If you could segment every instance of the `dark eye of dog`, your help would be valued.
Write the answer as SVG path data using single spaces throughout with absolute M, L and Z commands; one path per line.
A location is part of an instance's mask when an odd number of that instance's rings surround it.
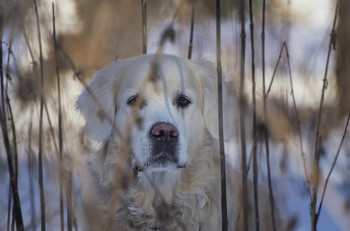
M 138 97 L 138 95 L 134 95 L 132 96 L 127 100 L 127 104 L 131 106 L 136 104 Z
M 176 103 L 178 107 L 185 108 L 190 104 L 191 104 L 191 100 L 186 96 L 184 95 L 180 95 L 177 99 Z

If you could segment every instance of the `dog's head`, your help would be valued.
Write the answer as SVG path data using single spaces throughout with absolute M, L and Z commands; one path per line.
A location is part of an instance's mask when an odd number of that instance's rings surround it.
M 216 70 L 210 62 L 196 62 L 168 55 L 148 55 L 115 62 L 108 68 L 98 72 L 92 81 L 79 97 L 77 103 L 79 108 L 86 120 L 86 129 L 89 136 L 95 140 L 105 140 L 111 137 L 119 142 L 130 142 L 131 150 L 134 154 L 132 161 L 132 167 L 139 171 L 145 170 L 150 171 L 176 171 L 187 166 L 192 160 L 192 154 L 208 133 L 213 137 L 218 139 L 218 118 L 217 77 Z M 224 121 L 228 121 L 233 109 L 236 108 L 234 98 L 227 95 L 229 91 L 224 88 Z M 233 122 L 224 122 L 224 135 L 227 140 L 232 134 Z

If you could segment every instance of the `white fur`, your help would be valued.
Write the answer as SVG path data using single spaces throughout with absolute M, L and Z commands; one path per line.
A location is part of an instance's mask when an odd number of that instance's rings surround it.
M 102 141 L 101 150 L 89 159 L 90 178 L 86 198 L 87 226 L 92 230 L 221 230 L 220 179 L 218 145 L 218 124 L 216 71 L 211 63 L 191 61 L 168 55 L 148 55 L 115 62 L 108 68 L 97 73 L 88 87 L 79 97 L 77 104 L 86 120 L 86 131 L 92 139 Z M 179 164 L 187 167 L 179 168 L 174 164 L 159 167 L 147 165 L 152 151 L 151 144 L 148 138 L 151 126 L 157 122 L 165 122 L 173 124 L 179 132 L 177 151 Z M 239 175 L 227 164 L 227 194 L 229 222 L 229 231 L 241 226 L 241 220 L 237 223 L 240 212 Z M 226 141 L 232 136 L 236 108 L 236 98 L 224 83 L 224 132 Z M 146 104 L 139 108 L 132 107 L 126 103 L 131 96 L 137 93 L 146 100 Z M 179 93 L 187 95 L 191 100 L 191 104 L 184 109 L 178 108 L 174 102 Z M 270 221 L 263 222 L 262 230 L 270 230 Z M 140 172 L 132 171 L 135 165 L 145 168 Z M 263 200 L 262 204 L 267 204 L 267 200 Z

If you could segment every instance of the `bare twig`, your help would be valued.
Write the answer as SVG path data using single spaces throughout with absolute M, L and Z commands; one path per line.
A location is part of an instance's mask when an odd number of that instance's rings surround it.
M 13 215 L 15 215 L 15 218 L 17 230 L 24 230 L 23 220 L 22 216 L 21 205 L 16 181 L 16 177 L 17 173 L 13 165 L 12 154 L 10 145 L 10 141 L 8 136 L 7 123 L 6 115 L 5 96 L 4 78 L 3 71 L 3 61 L 2 56 L 3 58 L 2 42 L 0 45 L 0 67 L 1 89 L 1 98 L 0 117 L 1 125 L 3 136 L 3 140 L 7 156 L 8 166 L 9 170 L 10 184 L 10 188 L 13 198 Z M 3 10 L 1 6 L 0 11 L 0 37 L 2 41 L 3 29 L 3 14 L 2 12 Z
M 191 59 L 192 57 L 193 40 L 194 28 L 195 9 L 195 5 L 196 1 L 192 2 L 191 7 L 191 19 L 190 36 L 189 42 L 188 55 L 188 59 Z
M 241 0 L 240 3 L 240 10 L 239 10 L 241 26 L 241 43 L 240 66 L 240 78 L 239 101 L 239 105 L 240 111 L 239 115 L 240 119 L 240 125 L 241 147 L 241 160 L 242 182 L 242 186 L 243 208 L 243 220 L 244 230 L 247 231 L 249 230 L 248 223 L 248 196 L 247 179 L 247 175 L 245 174 L 247 170 L 247 158 L 245 134 L 245 106 L 246 108 L 244 97 L 244 89 L 245 67 L 245 54 L 246 44 L 245 21 L 245 1 Z
M 6 95 L 7 112 L 9 115 L 9 122 L 11 126 L 12 136 L 13 146 L 14 156 L 15 174 L 15 182 L 16 188 L 18 185 L 18 156 L 17 143 L 16 132 L 15 123 L 12 111 L 12 109 L 9 96 L 8 95 L 7 88 L 5 93 Z
M 218 122 L 219 138 L 220 160 L 221 184 L 221 202 L 222 224 L 222 231 L 227 231 L 228 227 L 227 207 L 226 184 L 226 171 L 225 164 L 226 166 L 225 153 L 224 141 L 223 126 L 223 104 L 222 85 L 222 81 L 221 46 L 221 17 L 220 0 L 216 0 L 216 45 L 217 67 L 217 76 L 218 98 Z M 194 10 L 194 5 L 192 9 Z
M 65 171 L 67 177 L 66 182 L 66 187 L 63 187 L 63 185 L 62 186 L 62 190 L 63 188 L 65 189 L 67 204 L 67 230 L 72 230 L 73 224 L 74 224 L 76 231 L 77 229 L 77 225 L 75 221 L 75 218 L 73 210 L 72 201 L 72 173 L 68 171 Z M 60 176 L 61 176 L 60 180 L 62 180 L 62 184 L 63 182 L 62 177 L 63 179 L 63 168 L 61 159 L 60 161 L 61 154 L 60 156 L 61 152 L 57 146 L 54 130 L 54 129 L 52 125 L 49 113 L 47 107 L 46 103 L 44 101 L 44 106 L 49 125 L 49 128 L 53 143 L 55 148 L 56 154 L 58 161 L 58 165 L 60 172 Z M 61 222 L 61 229 L 63 228 L 64 231 L 64 223 L 62 224 Z M 63 219 L 63 217 L 60 218 Z
M 6 69 L 6 85 L 4 91 L 4 95 L 6 103 L 5 107 L 8 120 L 11 127 L 12 137 L 13 147 L 14 161 L 15 179 L 15 183 L 16 189 L 18 186 L 18 161 L 17 140 L 16 135 L 15 122 L 13 116 L 12 109 L 9 96 L 8 93 L 8 86 L 10 79 L 11 81 L 10 66 L 10 59 L 12 54 L 13 54 L 12 50 L 13 34 L 13 29 L 12 27 L 10 38 L 8 49 L 8 53 Z M 15 207 L 13 207 L 12 216 L 12 230 L 14 229 L 15 221 L 16 214 Z
M 40 85 L 40 90 L 41 94 L 40 99 L 40 107 L 39 128 L 39 151 L 38 155 L 39 165 L 39 182 L 40 192 L 41 212 L 41 231 L 45 231 L 46 216 L 45 215 L 45 202 L 43 175 L 43 152 L 42 148 L 43 144 L 42 145 L 43 131 L 43 115 L 44 93 L 44 81 L 42 47 L 39 16 L 36 0 L 32 0 L 34 1 L 34 5 L 37 25 L 38 35 L 39 50 L 40 70 L 40 80 L 41 78 Z
M 147 0 L 141 0 L 142 14 L 142 52 L 143 54 L 147 54 Z
M 271 176 L 270 164 L 269 149 L 269 137 L 267 128 L 265 126 L 264 133 L 265 141 L 266 155 L 267 171 L 268 179 L 269 197 L 271 212 L 271 216 L 273 228 L 273 231 L 276 231 L 275 210 L 274 212 L 274 200 L 272 187 Z M 263 92 L 263 97 L 264 117 L 265 122 L 267 119 L 267 104 L 266 106 L 267 95 L 265 85 L 265 10 L 266 4 L 265 0 L 263 0 L 262 15 L 262 31 L 261 35 L 262 41 L 262 62 Z
M 279 56 L 274 68 L 272 76 L 267 92 L 266 91 L 265 95 L 266 100 L 271 90 L 273 82 L 275 78 L 277 70 L 278 67 L 281 59 L 284 46 L 285 43 L 283 43 L 280 49 L 280 51 Z M 265 88 L 265 82 L 264 84 L 264 90 Z M 264 75 L 264 79 L 265 81 L 265 77 Z
M 1 5 L 0 12 L 0 34 L 1 38 L 0 51 L 1 56 L 0 58 L 1 64 L 0 62 L 1 80 L 1 109 L 5 114 L 5 93 L 4 84 L 3 67 L 3 51 L 2 47 L 3 29 L 3 9 Z
M 320 101 L 317 121 L 316 125 L 315 144 L 314 158 L 313 167 L 313 179 L 312 190 L 311 213 L 311 230 L 316 231 L 318 219 L 318 213 L 316 212 L 317 202 L 317 193 L 319 185 L 319 166 L 320 152 L 319 148 L 321 144 L 320 139 L 321 139 L 320 134 L 320 128 L 322 116 L 324 100 L 325 96 L 325 92 L 328 86 L 328 71 L 330 56 L 334 42 L 335 37 L 335 28 L 337 20 L 339 5 L 339 1 L 337 1 L 335 10 L 334 15 L 332 30 L 331 30 L 327 56 L 324 75 L 323 82 L 321 97 Z
M 12 211 L 14 210 L 10 208 L 12 208 L 12 197 L 11 188 L 11 184 L 9 184 L 8 195 L 8 201 L 7 216 L 7 231 L 11 230 L 10 229 L 11 217 L 11 211 Z M 12 216 L 14 215 L 12 212 Z M 13 222 L 13 219 L 12 220 Z
M 309 196 L 311 197 L 310 183 L 308 174 L 307 169 L 305 152 L 304 152 L 302 140 L 301 125 L 301 124 L 298 111 L 297 109 L 295 97 L 293 84 L 292 77 L 291 67 L 289 54 L 288 49 L 286 42 L 284 42 L 282 46 L 284 45 L 286 53 L 288 70 L 290 82 L 291 92 L 293 101 L 293 105 L 296 121 L 298 131 L 300 147 L 301 149 L 301 155 L 303 163 L 304 172 L 306 181 L 306 188 Z
M 31 220 L 30 227 L 31 225 L 33 231 L 35 230 L 36 224 L 36 207 L 34 195 L 35 194 L 34 189 L 34 181 L 33 183 L 34 176 L 33 176 L 35 160 L 34 153 L 32 149 L 32 136 L 33 128 L 32 130 L 33 114 L 33 106 L 31 109 L 31 113 L 29 126 L 28 131 L 28 154 L 28 176 L 29 188 L 30 202 Z
M 66 188 L 65 186 L 66 193 L 67 211 L 67 230 L 70 231 L 72 230 L 73 222 L 73 216 L 72 198 L 72 173 L 69 171 L 66 172 L 67 177 L 66 182 Z
M 63 196 L 63 187 L 62 170 L 63 172 L 62 165 L 62 154 L 63 146 L 62 125 L 62 117 L 61 104 L 60 83 L 60 74 L 58 65 L 57 54 L 57 44 L 56 35 L 55 14 L 55 4 L 53 0 L 52 4 L 52 8 L 53 30 L 54 52 L 54 54 L 57 83 L 58 105 L 58 124 L 59 146 L 59 154 L 58 158 L 59 166 L 59 187 L 60 209 L 60 219 L 61 231 L 64 231 L 64 215 Z M 69 215 L 69 210 L 68 213 Z
M 288 50 L 287 42 L 283 42 L 281 47 L 280 50 L 279 57 L 276 63 L 270 83 L 266 97 L 267 98 L 269 93 L 271 90 L 273 82 L 275 78 L 277 69 L 279 65 L 282 55 L 283 50 L 285 50 L 286 54 L 287 64 L 291 90 L 292 97 L 293 103 L 293 107 L 295 115 L 297 128 L 298 132 L 301 154 L 306 182 L 306 189 L 311 200 L 312 196 L 311 195 L 310 183 L 310 180 L 308 174 L 305 153 L 303 147 L 302 138 L 301 127 L 301 123 L 299 118 L 299 114 L 297 109 L 294 91 L 293 81 L 291 69 L 290 58 Z
M 330 170 L 327 176 L 323 190 L 322 195 L 320 202 L 320 204 L 318 208 L 318 210 L 316 214 L 318 217 L 320 214 L 321 210 L 325 194 L 328 184 L 329 179 L 336 164 L 341 148 L 347 132 L 347 130 L 349 123 L 350 117 L 350 113 L 349 113 L 346 124 L 344 130 L 342 138 L 338 148 L 334 159 Z
M 8 163 L 10 179 L 10 184 L 11 190 L 13 197 L 13 204 L 16 217 L 16 224 L 17 230 L 22 230 L 24 229 L 23 222 L 20 200 L 18 190 L 16 183 L 16 176 L 15 170 L 13 164 L 12 156 L 8 134 L 7 127 L 6 117 L 5 112 L 4 114 L 1 108 L 0 109 L 0 115 L 1 125 L 3 136 L 4 145 L 6 150 Z M 3 77 L 2 71 L 1 73 L 1 77 Z M 3 85 L 3 83 L 1 80 L 1 84 Z
M 266 106 L 266 99 L 265 82 L 265 4 L 266 6 L 265 0 L 263 0 L 262 13 L 262 30 L 261 34 L 262 50 L 262 76 L 263 82 L 262 80 L 263 88 L 263 97 L 264 109 Z
M 250 22 L 251 56 L 252 81 L 252 86 L 253 108 L 253 154 L 252 152 L 253 158 L 253 186 L 254 196 L 255 224 L 255 230 L 258 231 L 260 230 L 259 207 L 258 198 L 258 175 L 257 152 L 257 134 L 256 111 L 256 92 L 255 69 L 255 61 L 254 38 L 254 23 L 253 19 L 252 0 L 249 0 L 249 8 Z

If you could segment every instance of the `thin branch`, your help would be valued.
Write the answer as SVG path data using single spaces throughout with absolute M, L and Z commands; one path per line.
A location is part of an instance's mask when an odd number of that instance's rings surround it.
M 260 230 L 259 207 L 258 196 L 258 175 L 257 152 L 257 134 L 256 111 L 256 91 L 255 68 L 255 60 L 254 37 L 254 24 L 253 17 L 252 0 L 249 0 L 249 8 L 250 22 L 251 56 L 252 81 L 252 85 L 253 107 L 253 154 L 252 152 L 253 158 L 253 186 L 254 196 L 255 224 L 255 230 L 258 231 Z
M 3 51 L 2 47 L 3 29 L 3 9 L 1 5 L 0 12 L 0 34 L 1 38 L 0 42 L 0 55 L 1 55 L 0 59 L 1 63 L 0 63 L 1 81 L 1 109 L 4 113 L 5 116 L 5 91 L 4 87 L 3 64 Z
M 14 209 L 16 216 L 16 224 L 17 230 L 24 230 L 23 219 L 22 215 L 21 206 L 18 190 L 16 183 L 15 170 L 13 164 L 12 156 L 8 134 L 7 127 L 6 117 L 5 112 L 4 114 L 1 108 L 0 109 L 0 115 L 1 125 L 3 136 L 3 140 L 6 151 L 8 164 L 11 189 L 11 190 L 13 197 Z M 1 73 L 1 78 L 3 75 L 1 71 Z M 2 84 L 4 83 L 1 80 Z
M 288 47 L 285 41 L 284 43 L 284 45 L 286 53 L 288 70 L 290 82 L 291 92 L 292 93 L 293 105 L 296 121 L 298 131 L 300 147 L 301 149 L 301 155 L 303 163 L 304 172 L 306 181 L 306 186 L 309 197 L 311 198 L 311 195 L 310 182 L 307 170 L 306 159 L 305 153 L 303 148 L 301 128 L 301 124 L 298 111 L 297 108 L 296 103 L 292 78 L 291 66 L 290 62 L 290 58 L 288 50 Z
M 55 4 L 53 0 L 52 2 L 52 8 L 53 30 L 54 52 L 56 74 L 57 82 L 58 105 L 58 124 L 59 146 L 59 155 L 58 159 L 59 165 L 59 183 L 60 213 L 60 219 L 61 231 L 64 231 L 64 215 L 63 196 L 63 187 L 62 170 L 63 172 L 62 165 L 63 138 L 62 133 L 62 113 L 61 109 L 60 78 L 60 74 L 58 65 L 57 54 L 57 43 L 56 34 L 55 13 Z
M 16 174 L 15 169 L 13 165 L 12 154 L 10 145 L 10 141 L 8 136 L 7 123 L 6 115 L 5 96 L 4 80 L 3 69 L 3 55 L 2 42 L 0 45 L 0 67 L 1 89 L 1 100 L 0 115 L 0 119 L 3 136 L 3 140 L 7 156 L 8 166 L 9 170 L 10 184 L 10 188 L 13 198 L 13 207 L 14 211 L 17 230 L 24 230 L 23 220 L 21 206 L 20 199 L 16 182 Z M 0 11 L 0 37 L 2 41 L 3 21 L 3 14 L 2 12 L 3 10 L 1 6 Z
M 6 104 L 4 108 L 9 110 L 6 110 L 7 116 L 8 119 L 9 117 L 9 122 L 11 127 L 14 157 L 14 161 L 15 181 L 15 185 L 17 189 L 18 187 L 18 155 L 17 142 L 16 133 L 15 122 L 13 116 L 12 109 L 9 96 L 8 93 L 8 84 L 11 79 L 10 70 L 10 61 L 11 55 L 13 55 L 12 49 L 13 35 L 14 31 L 12 27 L 10 38 L 8 49 L 8 53 L 6 69 L 6 84 L 4 92 L 4 95 Z M 15 208 L 14 206 L 13 209 L 12 214 L 13 212 L 12 221 L 12 230 L 14 229 L 16 213 Z
M 11 230 L 10 229 L 11 217 L 11 211 L 14 211 L 10 208 L 12 208 L 12 197 L 11 188 L 11 184 L 9 181 L 8 197 L 8 201 L 7 216 L 7 231 Z M 14 214 L 12 212 L 12 217 L 13 217 Z M 12 218 L 12 220 L 13 221 L 14 218 Z
M 34 176 L 33 171 L 34 173 L 35 166 L 34 168 L 35 160 L 34 153 L 32 149 L 32 135 L 33 131 L 32 127 L 33 121 L 33 105 L 31 108 L 31 113 L 29 126 L 28 131 L 28 154 L 28 178 L 29 186 L 30 206 L 31 220 L 30 227 L 31 225 L 33 231 L 35 230 L 36 224 L 36 207 L 34 193 L 35 195 L 34 188 L 34 181 L 33 183 Z
M 36 19 L 38 34 L 39 49 L 40 71 L 40 80 L 41 78 L 40 85 L 40 90 L 41 94 L 40 99 L 40 107 L 39 128 L 39 151 L 38 155 L 39 167 L 39 183 L 40 191 L 41 213 L 41 231 L 45 231 L 46 216 L 45 213 L 45 202 L 43 175 L 43 152 L 42 148 L 43 144 L 42 145 L 43 133 L 43 115 L 44 93 L 44 81 L 42 47 L 41 36 L 40 27 L 40 23 L 37 5 L 36 0 L 33 0 L 34 4 Z
M 192 57 L 193 40 L 194 28 L 195 9 L 195 5 L 196 1 L 193 1 L 191 7 L 191 19 L 190 36 L 189 42 L 188 55 L 188 59 L 191 59 Z
M 265 96 L 266 100 L 271 90 L 273 82 L 275 78 L 277 70 L 278 67 L 282 56 L 283 49 L 285 45 L 285 43 L 283 43 L 280 49 L 280 51 L 279 56 L 274 68 L 272 77 L 267 91 L 265 94 Z M 263 78 L 264 80 L 264 90 L 265 88 L 265 73 Z M 264 67 L 263 68 L 264 70 Z M 265 90 L 264 91 L 265 93 Z
M 336 4 L 332 29 L 330 34 L 330 38 L 328 48 L 327 58 L 326 62 L 324 75 L 323 82 L 321 97 L 319 107 L 318 116 L 316 125 L 315 144 L 313 171 L 312 199 L 311 204 L 311 227 L 312 231 L 316 231 L 318 219 L 318 214 L 316 213 L 317 201 L 317 194 L 319 183 L 319 166 L 320 152 L 319 148 L 321 144 L 320 137 L 320 128 L 322 116 L 324 100 L 325 96 L 325 92 L 328 86 L 328 71 L 330 56 L 336 35 L 335 28 L 337 20 L 339 5 L 339 1 L 337 1 Z
M 224 141 L 223 124 L 223 106 L 222 83 L 222 75 L 221 52 L 221 17 L 220 0 L 216 0 L 216 45 L 217 67 L 217 76 L 218 98 L 218 120 L 219 138 L 220 160 L 221 184 L 221 202 L 222 224 L 222 231 L 227 231 L 228 227 L 227 207 L 226 184 L 226 171 L 225 164 L 226 166 L 225 153 Z M 193 11 L 194 11 L 194 6 L 192 7 Z
M 11 126 L 12 136 L 13 146 L 14 156 L 15 174 L 15 184 L 17 188 L 18 186 L 18 158 L 17 141 L 16 132 L 15 123 L 10 102 L 10 98 L 9 98 L 7 90 L 6 89 L 5 95 L 6 93 L 6 98 L 7 110 L 8 108 L 7 112 L 9 115 L 9 122 Z
M 271 212 L 271 217 L 272 221 L 273 229 L 275 231 L 277 230 L 276 226 L 275 211 L 274 197 L 273 193 L 271 176 L 270 159 L 269 140 L 269 136 L 266 126 L 265 129 L 265 137 L 266 155 L 267 171 L 268 179 L 269 197 Z
M 269 199 L 271 211 L 271 218 L 273 227 L 273 231 L 276 231 L 276 224 L 274 206 L 274 200 L 272 187 L 271 176 L 270 164 L 269 149 L 269 136 L 267 128 L 265 127 L 264 131 L 265 143 L 266 153 L 267 173 L 268 177 Z M 266 4 L 265 0 L 263 0 L 262 15 L 262 31 L 261 35 L 262 43 L 262 61 L 263 93 L 263 99 L 264 117 L 265 122 L 267 119 L 267 104 L 266 104 L 268 92 L 266 94 L 265 79 L 265 20 Z M 276 67 L 275 70 L 277 69 Z
M 350 116 L 350 112 L 347 119 L 346 125 L 344 129 L 343 135 L 337 151 L 334 159 L 330 170 L 327 176 L 323 190 L 322 195 L 320 202 L 320 204 L 316 215 L 319 217 L 321 210 L 325 194 L 331 174 L 336 164 L 341 148 L 347 132 L 347 129 L 349 124 Z
M 247 171 L 247 159 L 245 126 L 245 106 L 246 108 L 244 97 L 244 89 L 245 67 L 245 54 L 246 44 L 245 21 L 245 0 L 240 0 L 240 10 L 241 34 L 241 43 L 240 66 L 240 78 L 239 101 L 239 105 L 240 111 L 239 115 L 240 119 L 240 125 L 241 147 L 241 160 L 242 182 L 242 186 L 243 208 L 243 219 L 244 231 L 249 231 L 248 222 L 248 198 L 247 175 L 245 174 Z
M 287 65 L 290 84 L 293 103 L 293 107 L 295 115 L 297 128 L 298 132 L 301 154 L 306 182 L 306 189 L 311 200 L 311 198 L 312 198 L 310 186 L 310 181 L 307 169 L 306 158 L 303 146 L 301 128 L 301 123 L 299 118 L 299 114 L 297 109 L 294 91 L 293 80 L 292 76 L 290 60 L 290 56 L 288 51 L 288 47 L 286 42 L 283 42 L 281 47 L 280 50 L 279 57 L 276 63 L 270 83 L 266 97 L 267 98 L 269 93 L 271 90 L 276 74 L 276 72 L 280 62 L 282 55 L 284 49 L 286 53 Z
M 72 230 L 73 224 L 73 216 L 72 197 L 72 173 L 69 171 L 67 171 L 66 188 L 65 186 L 66 193 L 67 211 L 67 230 L 70 231 Z
M 142 14 L 142 52 L 143 54 L 147 54 L 147 0 L 141 0 Z

